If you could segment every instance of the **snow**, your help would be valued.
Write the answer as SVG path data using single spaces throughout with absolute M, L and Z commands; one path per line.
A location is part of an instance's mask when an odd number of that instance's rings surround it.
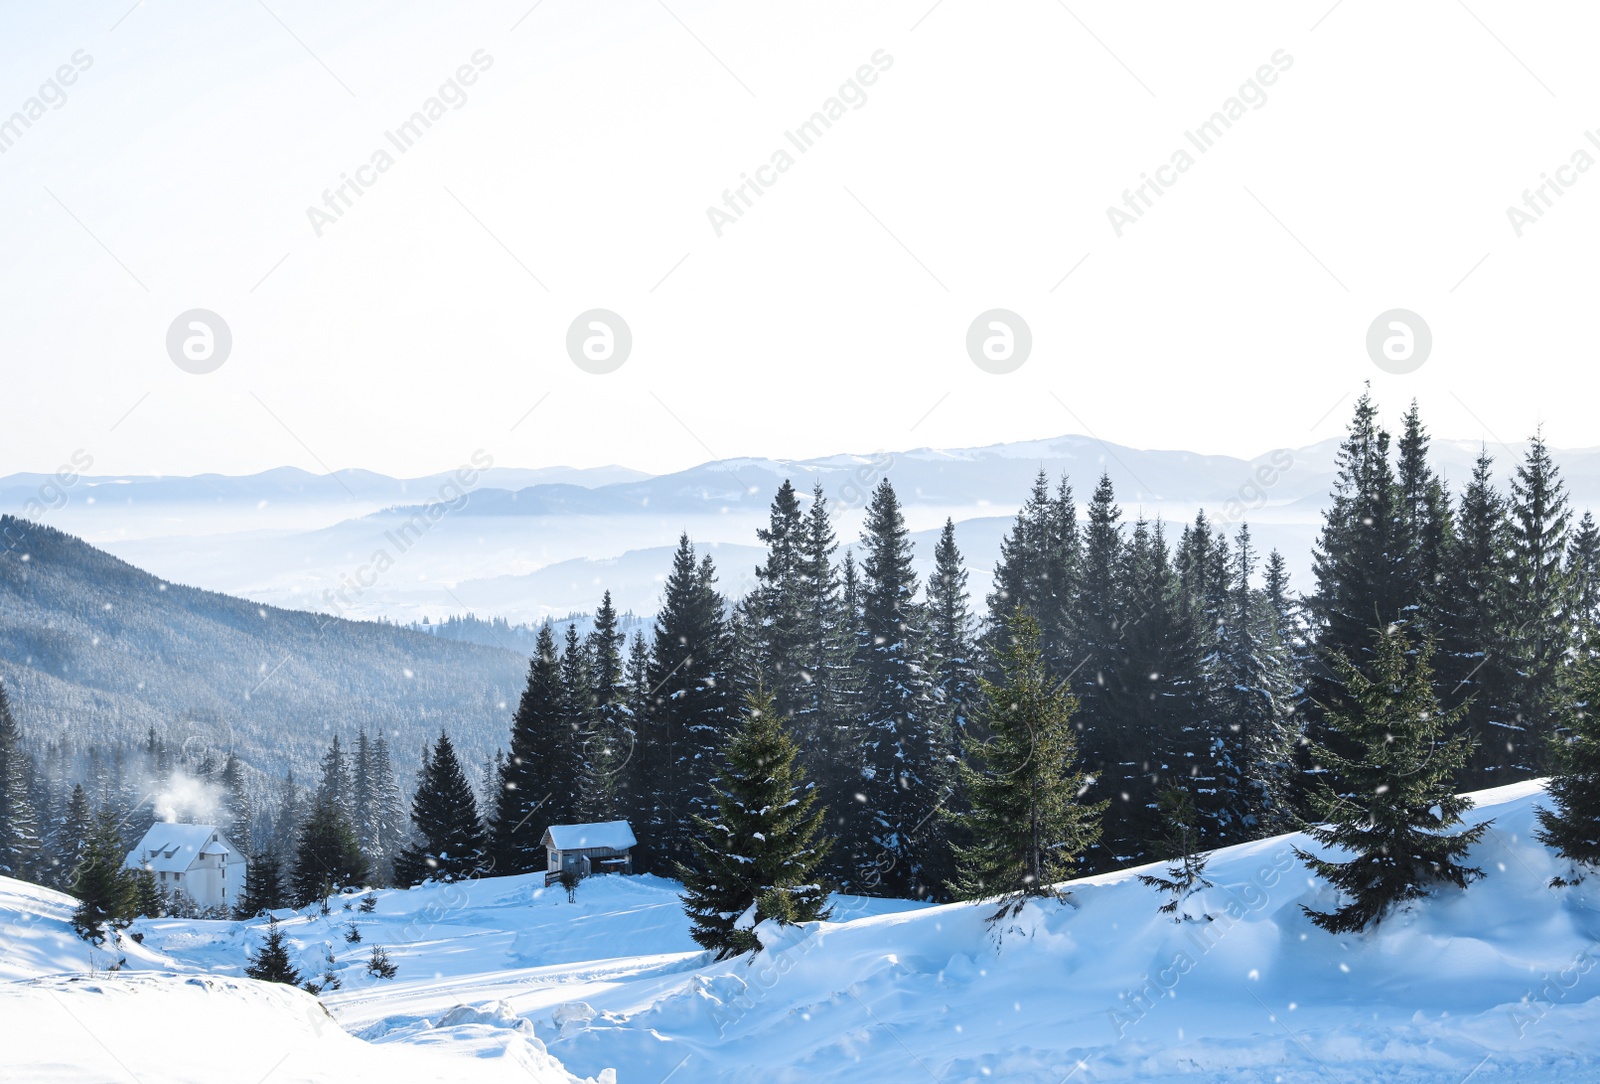
M 547 846 L 552 845 L 558 850 L 598 849 L 625 850 L 637 846 L 634 833 L 626 820 L 585 824 L 565 825 L 553 825 L 546 830 Z
M 1600 1079 L 1600 882 L 1553 890 L 1548 881 L 1570 871 L 1532 836 L 1539 785 L 1523 784 L 1480 793 L 1470 821 L 1494 820 L 1470 857 L 1486 875 L 1464 892 L 1445 888 L 1363 935 L 1334 937 L 1315 928 L 1299 909 L 1333 902 L 1293 855 L 1292 847 L 1318 848 L 1299 834 L 1218 851 L 1186 909 L 1211 920 L 1177 921 L 1156 912 L 1164 896 L 1135 879 L 1155 865 L 1066 884 L 1064 902 L 1032 903 L 996 928 L 985 922 L 995 907 L 835 897 L 834 920 L 800 927 L 757 926 L 761 956 L 716 962 L 692 943 L 673 881 L 647 876 L 588 878 L 571 904 L 539 874 L 380 892 L 374 914 L 346 911 L 340 898 L 329 916 L 295 914 L 281 925 L 298 966 L 317 969 L 331 947 L 344 987 L 323 996 L 333 1028 L 308 995 L 239 979 L 246 951 L 260 941 L 266 924 L 168 919 L 135 923 L 123 972 L 88 974 L 88 952 L 65 927 L 70 898 L 1 880 L 0 1018 L 20 1022 L 21 1043 L 0 1044 L 0 1078 L 74 1081 L 122 1078 L 104 1055 L 111 1050 L 142 1080 L 213 1079 L 220 1052 L 239 1059 L 238 1079 L 259 1079 L 288 1051 L 273 1079 L 358 1079 L 519 1079 L 657 1081 L 1014 1081 L 1417 1082 L 1505 1081 L 1534 1084 Z M 373 944 L 383 944 L 400 971 L 394 980 L 370 979 L 362 969 Z M 185 1043 L 161 1044 L 161 1062 L 140 1048 L 175 1019 L 184 1020 Z M 340 931 L 353 918 L 364 941 L 347 946 Z

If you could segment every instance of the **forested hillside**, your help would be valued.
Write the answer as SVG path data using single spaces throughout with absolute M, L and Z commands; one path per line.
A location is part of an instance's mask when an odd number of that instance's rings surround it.
M 458 738 L 463 754 L 479 756 L 502 743 L 508 704 L 524 682 L 527 656 L 508 650 L 421 634 L 393 626 L 275 608 L 163 581 L 64 533 L 9 516 L 0 519 L 0 653 L 0 670 L 25 733 L 84 744 L 142 740 L 152 727 L 169 745 L 232 749 L 250 765 L 277 776 L 290 766 L 312 777 L 332 733 L 384 732 L 397 750 L 413 751 L 443 726 Z

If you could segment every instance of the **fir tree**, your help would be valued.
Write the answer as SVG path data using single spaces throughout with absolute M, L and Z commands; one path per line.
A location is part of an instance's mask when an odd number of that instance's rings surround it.
M 300 825 L 292 889 L 295 906 L 304 906 L 326 897 L 340 887 L 359 885 L 368 876 L 368 866 L 360 848 L 350 816 L 349 799 L 351 784 L 349 772 L 338 738 L 334 737 L 324 761 L 321 782 L 313 798 L 309 812 Z
M 1600 659 L 1587 654 L 1574 666 L 1573 693 L 1564 728 L 1551 758 L 1557 767 L 1546 788 L 1554 808 L 1537 810 L 1541 828 L 1537 837 L 1586 873 L 1600 866 Z
M 136 886 L 133 878 L 122 869 L 125 854 L 116 823 L 110 811 L 103 809 L 99 814 L 72 879 L 72 894 L 80 900 L 71 918 L 74 929 L 85 939 L 99 944 L 113 930 L 125 927 L 134 916 Z
M 808 659 L 806 640 L 804 563 L 806 524 L 793 483 L 785 478 L 770 506 L 768 527 L 757 529 L 757 538 L 768 547 L 766 558 L 756 569 L 756 587 L 740 604 L 746 616 L 747 643 L 743 645 L 744 665 L 753 674 L 761 674 L 769 684 L 779 712 L 791 719 L 804 701 Z
M 680 537 L 655 623 L 648 680 L 652 691 L 645 728 L 650 739 L 641 743 L 637 767 L 651 781 L 654 798 L 647 822 L 634 826 L 645 862 L 640 871 L 667 872 L 690 859 L 690 816 L 709 813 L 708 785 L 730 724 L 730 677 L 731 633 L 723 600 L 716 590 L 715 569 L 709 555 L 699 560 L 687 534 Z
M 1444 588 L 1444 568 L 1454 530 L 1447 493 L 1427 461 L 1429 438 L 1420 419 L 1419 407 L 1414 399 L 1405 418 L 1403 430 L 1397 447 L 1396 494 L 1397 529 L 1396 534 L 1397 587 L 1413 638 L 1439 637 L 1436 603 Z
M 1110 740 L 1109 725 L 1102 727 L 1097 716 L 1105 709 L 1104 692 L 1113 685 L 1116 675 L 1116 660 L 1120 644 L 1118 595 L 1123 544 L 1120 508 L 1116 505 L 1114 489 L 1108 474 L 1102 474 L 1090 503 L 1085 528 L 1081 589 L 1078 607 L 1081 656 L 1071 671 L 1083 715 L 1077 722 L 1086 763 L 1092 772 L 1100 775 L 1105 766 L 1102 746 Z
M 1318 842 L 1353 855 L 1345 861 L 1318 858 L 1296 848 L 1299 858 L 1341 892 L 1348 901 L 1328 913 L 1302 908 L 1320 928 L 1336 933 L 1360 931 L 1380 921 L 1395 906 L 1423 896 L 1435 885 L 1448 882 L 1462 888 L 1482 872 L 1459 861 L 1488 828 L 1488 822 L 1452 833 L 1473 801 L 1454 792 L 1450 780 L 1469 755 L 1466 736 L 1447 737 L 1462 709 L 1442 713 L 1432 686 L 1431 641 L 1414 650 L 1401 626 L 1374 631 L 1366 672 L 1347 658 L 1335 657 L 1336 670 L 1347 686 L 1343 707 L 1330 713 L 1330 722 L 1353 756 L 1320 744 L 1312 748 L 1312 762 L 1322 771 L 1312 795 L 1312 809 L 1321 823 L 1307 831 Z
M 413 803 L 412 820 L 418 840 L 402 851 L 395 861 L 396 880 L 403 885 L 415 885 L 429 879 L 448 882 L 468 878 L 480 873 L 484 859 L 484 837 L 473 792 L 447 734 L 442 730 L 422 773 Z
M 267 933 L 262 945 L 248 956 L 249 961 L 245 969 L 246 976 L 256 980 L 298 986 L 302 981 L 301 975 L 291 963 L 285 937 L 276 917 L 269 917 Z
M 4 687 L 0 684 L 0 874 L 17 878 L 26 878 L 32 875 L 41 841 L 37 814 L 29 793 L 32 770 L 31 760 L 23 745 L 21 731 L 12 714 Z
M 723 766 L 711 789 L 715 814 L 694 817 L 696 866 L 679 868 L 685 909 L 693 924 L 692 938 L 721 958 L 761 948 L 752 927 L 768 919 L 787 925 L 828 919 L 827 893 L 815 875 L 830 842 L 818 837 L 824 813 L 816 807 L 816 794 L 795 764 L 797 749 L 776 709 L 774 698 L 759 686 L 747 696 L 741 726 L 727 746 Z
M 394 770 L 387 740 L 381 730 L 372 743 L 368 773 L 372 807 L 369 814 L 374 874 L 381 884 L 393 883 L 392 863 L 407 840 L 409 819 L 405 801 Z
M 927 658 L 926 610 L 915 599 L 918 589 L 904 517 L 892 486 L 886 479 L 876 489 L 868 507 L 862 537 L 864 551 L 862 605 L 864 639 L 858 657 L 863 686 L 861 723 L 868 770 L 860 784 L 870 822 L 868 842 L 873 850 L 894 860 L 880 889 L 890 895 L 929 896 L 947 879 L 948 856 L 939 832 L 925 830 L 953 790 L 950 768 L 951 747 L 948 728 L 937 712 Z M 856 868 L 863 868 L 875 855 L 856 854 Z
M 291 767 L 279 785 L 278 798 L 268 845 L 282 855 L 295 853 L 302 822 L 306 813 L 306 802 Z
M 1586 510 L 1571 538 L 1568 549 L 1566 577 L 1571 589 L 1571 603 L 1575 633 L 1575 642 L 1589 648 L 1600 646 L 1600 529 L 1591 512 Z
M 578 791 L 578 813 L 584 821 L 607 821 L 619 818 L 625 803 L 626 766 L 634 750 L 634 732 L 629 712 L 622 653 L 626 636 L 618 630 L 617 617 L 610 594 L 607 590 L 595 615 L 595 630 L 589 634 L 585 654 L 590 666 L 590 706 Z
M 1045 470 L 1039 470 L 1030 494 L 1001 545 L 1001 554 L 994 573 L 994 592 L 988 597 L 990 648 L 1004 638 L 1008 617 L 1017 606 L 1034 615 L 1040 623 L 1047 663 L 1057 675 L 1064 676 L 1078 660 L 1072 658 L 1075 627 L 1073 609 L 1079 587 L 1081 553 L 1074 497 L 1069 481 L 1064 475 L 1053 498 Z
M 59 887 L 67 888 L 73 872 L 79 865 L 94 827 L 94 818 L 87 793 L 81 784 L 74 784 L 62 820 L 52 845 L 52 861 L 58 862 L 53 879 Z
M 1250 587 L 1255 561 L 1248 527 L 1242 525 L 1237 536 L 1221 645 L 1223 682 L 1219 738 L 1237 759 L 1229 797 L 1233 815 L 1230 826 L 1213 840 L 1224 845 L 1259 836 L 1268 822 L 1281 822 L 1289 812 L 1283 807 L 1293 739 L 1285 660 L 1276 650 L 1275 614 L 1269 602 Z
M 220 775 L 222 794 L 222 818 L 224 831 L 231 842 L 247 857 L 253 852 L 253 811 L 246 787 L 243 766 L 234 753 L 230 751 Z
M 1389 459 L 1390 435 L 1377 425 L 1377 409 L 1367 392 L 1357 402 L 1354 416 L 1337 457 L 1338 470 L 1330 506 L 1314 554 L 1316 590 L 1306 601 L 1316 626 L 1316 657 L 1308 673 L 1309 699 L 1315 706 L 1313 736 L 1320 741 L 1336 740 L 1324 725 L 1327 712 L 1336 706 L 1345 685 L 1333 660 L 1344 658 L 1365 669 L 1371 648 L 1369 630 L 1375 625 L 1416 618 L 1409 606 L 1417 600 L 1405 596 L 1400 557 L 1405 541 L 1398 537 L 1397 488 Z
M 247 866 L 244 888 L 236 909 L 236 918 L 247 919 L 284 906 L 285 902 L 282 883 L 282 860 L 276 849 L 270 848 L 256 855 Z
M 383 979 L 393 979 L 397 973 L 397 966 L 392 962 L 383 946 L 374 944 L 366 966 L 366 972 L 374 978 Z
M 1106 684 L 1097 688 L 1105 769 L 1098 786 L 1119 813 L 1106 825 L 1101 855 L 1114 854 L 1125 862 L 1147 859 L 1149 844 L 1159 825 L 1158 790 L 1169 777 L 1181 775 L 1202 780 L 1215 793 L 1236 776 L 1236 749 L 1219 735 L 1214 706 L 1207 701 L 1206 664 L 1215 662 L 1215 647 L 1202 647 L 1200 636 L 1217 636 L 1215 627 L 1195 625 L 1184 609 L 1181 578 L 1170 559 L 1162 523 L 1150 524 L 1140 518 L 1122 550 L 1117 574 L 1115 640 L 1112 664 L 1104 669 Z
M 819 790 L 821 804 L 827 809 L 832 833 L 844 827 L 840 822 L 851 812 L 860 772 L 858 751 L 860 744 L 852 712 L 855 641 L 847 620 L 840 573 L 832 559 L 838 547 L 827 500 L 819 481 L 806 513 L 799 559 L 802 686 L 791 721 L 803 769 Z M 849 878 L 849 849 L 841 847 L 831 850 L 823 866 L 828 876 L 841 881 Z
M 1545 763 L 1562 693 L 1562 671 L 1571 640 L 1570 590 L 1565 564 L 1569 538 L 1569 512 L 1563 484 L 1541 436 L 1536 434 L 1511 486 L 1510 521 L 1511 548 L 1508 583 L 1510 610 L 1517 622 L 1509 634 L 1508 652 L 1513 670 L 1514 717 L 1508 721 L 1532 737 L 1525 762 L 1516 766 L 1524 772 L 1538 771 Z
M 1086 804 L 1081 799 L 1087 780 L 1079 767 L 1072 718 L 1077 702 L 1047 674 L 1037 619 L 1018 606 L 1008 624 L 1009 639 L 996 649 L 997 682 L 979 680 L 983 698 L 976 722 L 988 739 L 966 741 L 966 758 L 958 769 L 971 811 L 962 817 L 971 831 L 972 845 L 956 849 L 958 875 L 950 889 L 958 899 L 998 898 L 1000 907 L 991 920 L 1015 913 L 1027 899 L 1053 895 L 1055 883 L 1070 876 L 1099 835 L 1105 802 Z
M 1164 874 L 1142 874 L 1138 876 L 1139 882 L 1171 896 L 1169 900 L 1158 908 L 1159 913 L 1173 915 L 1176 922 L 1195 918 L 1179 910 L 1188 898 L 1201 889 L 1214 886 L 1204 875 L 1211 853 L 1201 849 L 1201 822 L 1192 793 L 1181 785 L 1168 788 L 1161 793 L 1159 802 L 1165 824 L 1164 838 L 1158 842 L 1164 859 L 1168 864 Z
M 572 785 L 578 775 L 579 755 L 563 711 L 561 667 L 552 630 L 547 622 L 540 629 L 526 684 L 511 724 L 510 744 L 493 817 L 492 854 L 497 874 L 531 873 L 546 868 L 546 853 L 541 841 L 546 826 L 576 822 Z
M 962 557 L 956 543 L 953 520 L 947 518 L 934 552 L 934 571 L 928 582 L 929 651 L 934 661 L 936 689 L 955 735 L 965 731 L 972 703 L 977 697 L 977 671 L 967 590 L 968 574 L 962 564 Z
M 165 898 L 156 880 L 154 871 L 148 868 L 128 872 L 132 882 L 131 890 L 132 894 L 130 916 L 158 918 L 165 914 Z
M 1438 659 L 1442 703 L 1447 709 L 1466 705 L 1458 729 L 1472 739 L 1472 752 L 1458 782 L 1458 789 L 1473 790 L 1511 781 L 1507 773 L 1526 760 L 1522 728 L 1509 724 L 1514 714 L 1514 669 L 1504 634 L 1509 625 L 1508 560 L 1510 537 L 1505 501 L 1492 482 L 1492 460 L 1484 450 L 1477 458 L 1471 478 L 1463 493 L 1445 570 L 1445 583 L 1438 609 L 1440 632 Z

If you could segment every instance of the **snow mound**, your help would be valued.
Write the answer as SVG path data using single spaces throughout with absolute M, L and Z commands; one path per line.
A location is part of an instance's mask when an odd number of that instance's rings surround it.
M 79 938 L 69 922 L 77 901 L 65 893 L 0 876 L 0 981 L 25 979 L 58 974 L 101 972 L 111 969 L 176 969 L 180 966 L 166 956 L 125 934 L 103 946 L 94 946 Z
M 500 1081 L 545 1084 L 579 1084 L 536 1041 L 516 1031 L 478 1024 L 442 1029 L 437 1042 L 418 1042 L 402 1047 L 370 1045 L 345 1033 L 315 998 L 295 988 L 249 980 L 154 973 L 66 976 L 0 985 L 0 1016 L 8 1022 L 2 1076 L 8 1080 L 90 1082 L 127 1079 L 202 1084 L 223 1080 L 271 1080 L 276 1084 L 338 1080 L 378 1080 L 404 1082 Z

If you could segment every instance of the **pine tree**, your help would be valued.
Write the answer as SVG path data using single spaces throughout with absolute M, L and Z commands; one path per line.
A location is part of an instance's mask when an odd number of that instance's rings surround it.
M 711 788 L 715 814 L 694 816 L 696 865 L 680 867 L 685 911 L 693 923 L 692 938 L 721 958 L 761 948 L 753 927 L 768 919 L 787 925 L 828 919 L 827 892 L 815 875 L 831 841 L 818 837 L 824 817 L 813 790 L 796 764 L 797 749 L 777 711 L 774 697 L 759 686 L 747 696 L 741 725 L 725 749 L 723 765 Z
M 948 876 L 948 853 L 939 830 L 930 828 L 936 812 L 952 795 L 950 734 L 936 707 L 927 655 L 927 615 L 915 598 L 918 588 L 904 517 L 892 486 L 885 478 L 869 502 L 861 539 L 864 550 L 862 608 L 865 639 L 858 657 L 863 686 L 861 722 L 868 770 L 861 782 L 873 854 L 856 854 L 856 869 L 863 869 L 879 854 L 893 860 L 879 889 L 888 894 L 923 898 L 938 891 Z
M 1575 632 L 1574 639 L 1577 644 L 1593 647 L 1600 643 L 1600 529 L 1591 513 L 1586 509 L 1568 545 L 1566 577 L 1571 589 L 1571 602 Z
M 301 975 L 291 963 L 284 935 L 275 917 L 269 917 L 267 933 L 262 945 L 248 956 L 249 961 L 245 969 L 246 976 L 256 980 L 298 986 L 302 981 Z
M 710 813 L 708 786 L 731 723 L 731 634 L 725 604 L 717 589 L 715 568 L 709 555 L 699 559 L 687 534 L 680 537 L 655 623 L 648 680 L 652 691 L 646 725 L 648 740 L 642 741 L 636 765 L 653 786 L 649 822 L 634 825 L 644 862 L 637 868 L 645 872 L 668 872 L 691 859 L 690 815 Z
M 1377 425 L 1377 409 L 1366 392 L 1357 403 L 1347 436 L 1340 447 L 1335 485 L 1314 556 L 1316 590 L 1306 603 L 1316 624 L 1317 662 L 1310 674 L 1310 698 L 1323 714 L 1343 689 L 1332 660 L 1340 656 L 1364 666 L 1370 649 L 1369 630 L 1374 626 L 1412 618 L 1402 584 L 1400 554 L 1405 541 L 1398 538 L 1397 487 L 1389 461 L 1390 435 Z
M 1295 602 L 1290 598 L 1289 575 L 1283 555 L 1276 548 L 1270 552 L 1265 566 L 1263 594 L 1270 641 L 1267 647 L 1267 689 L 1278 714 L 1275 734 L 1262 744 L 1255 768 L 1264 808 L 1263 835 L 1289 830 L 1299 820 L 1295 800 L 1296 755 L 1303 739 L 1300 700 L 1303 690 L 1299 675 L 1307 652 Z
M 1297 856 L 1349 900 L 1329 913 L 1302 908 L 1320 928 L 1336 933 L 1360 931 L 1380 921 L 1395 906 L 1423 896 L 1435 885 L 1448 882 L 1462 888 L 1482 872 L 1459 861 L 1488 828 L 1488 822 L 1451 833 L 1473 801 L 1454 792 L 1450 782 L 1468 756 L 1468 738 L 1447 736 L 1462 709 L 1442 713 L 1432 686 L 1431 641 L 1414 650 L 1399 624 L 1375 631 L 1366 670 L 1344 657 L 1334 657 L 1336 671 L 1348 687 L 1340 709 L 1330 713 L 1330 723 L 1353 755 L 1319 744 L 1312 748 L 1312 761 L 1321 772 L 1312 795 L 1313 814 L 1322 822 L 1307 832 L 1315 841 L 1353 855 L 1345 861 L 1317 858 L 1297 848 Z
M 374 978 L 391 979 L 397 975 L 397 966 L 392 962 L 383 946 L 374 944 L 366 966 L 366 972 Z
M 368 773 L 372 804 L 373 874 L 380 884 L 393 883 L 393 859 L 404 846 L 408 836 L 409 818 L 404 797 L 395 773 L 386 736 L 380 731 L 372 743 Z
M 1439 637 L 1436 603 L 1444 588 L 1444 567 L 1454 530 L 1448 495 L 1427 461 L 1429 438 L 1421 421 L 1418 404 L 1413 400 L 1397 447 L 1396 496 L 1397 527 L 1396 536 L 1397 585 L 1412 637 Z
M 282 883 L 282 861 L 278 851 L 270 848 L 256 855 L 248 864 L 243 892 L 236 909 L 235 918 L 247 919 L 284 906 L 285 902 Z
M 1269 600 L 1255 592 L 1249 583 L 1254 571 L 1254 553 L 1247 524 L 1239 527 L 1221 643 L 1222 688 L 1219 740 L 1236 760 L 1236 771 L 1230 783 L 1228 799 L 1232 814 L 1229 825 L 1211 842 L 1231 845 L 1264 834 L 1266 824 L 1282 822 L 1288 812 L 1284 807 L 1288 767 L 1294 739 L 1284 661 L 1275 649 L 1276 615 Z
M 1515 765 L 1527 762 L 1522 729 L 1508 724 L 1514 715 L 1514 670 L 1503 631 L 1509 626 L 1509 568 L 1510 532 L 1504 500 L 1492 482 L 1492 459 L 1483 450 L 1477 458 L 1470 481 L 1463 492 L 1445 570 L 1445 583 L 1438 606 L 1440 633 L 1438 660 L 1442 703 L 1447 709 L 1466 705 L 1458 730 L 1472 738 L 1472 754 L 1458 781 L 1458 789 L 1475 790 L 1511 781 Z
M 1098 786 L 1119 814 L 1106 824 L 1100 854 L 1131 863 L 1147 859 L 1159 825 L 1158 790 L 1171 778 L 1183 776 L 1216 792 L 1235 775 L 1233 749 L 1218 737 L 1214 707 L 1207 699 L 1207 663 L 1214 664 L 1215 648 L 1201 643 L 1201 635 L 1216 636 L 1213 628 L 1197 626 L 1185 609 L 1181 578 L 1170 557 L 1162 523 L 1151 524 L 1140 518 L 1121 552 L 1117 574 L 1114 655 L 1105 669 L 1106 685 L 1097 687 L 1106 767 Z
M 1563 729 L 1551 758 L 1557 767 L 1546 788 L 1554 808 L 1537 810 L 1541 828 L 1537 838 L 1586 873 L 1600 867 L 1600 658 L 1585 654 L 1574 667 L 1572 697 Z
M 282 854 L 294 854 L 302 822 L 306 813 L 306 807 L 300 787 L 291 768 L 286 773 L 279 786 L 278 801 L 273 820 L 268 846 Z
M 41 841 L 37 813 L 29 794 L 32 766 L 30 757 L 23 745 L 21 731 L 12 714 L 4 687 L 0 684 L 0 874 L 17 878 L 29 878 L 33 873 Z
M 156 918 L 165 916 L 165 897 L 156 880 L 153 870 L 145 868 L 135 871 L 126 871 L 132 880 L 130 915 L 134 917 L 147 917 Z
M 253 852 L 253 810 L 246 788 L 243 765 L 234 753 L 230 750 L 220 776 L 222 795 L 223 828 L 228 838 L 247 857 Z
M 770 506 L 768 527 L 757 529 L 757 538 L 768 547 L 766 558 L 756 569 L 756 586 L 739 605 L 745 610 L 747 638 L 744 666 L 768 681 L 780 713 L 791 719 L 804 701 L 808 658 L 806 642 L 804 562 L 806 524 L 793 483 L 785 478 Z
M 373 773 L 373 744 L 363 726 L 359 731 L 354 750 L 352 772 L 352 821 L 358 842 L 371 870 L 375 870 L 380 866 L 381 850 L 378 838 L 378 821 Z
M 988 598 L 989 626 L 986 646 L 992 648 L 1003 638 L 1010 613 L 1019 605 L 1039 620 L 1047 663 L 1062 678 L 1076 665 L 1074 638 L 1076 630 L 1073 608 L 1077 598 L 1082 557 L 1075 502 L 1069 480 L 1063 475 L 1054 496 L 1050 494 L 1047 473 L 1041 469 L 1008 535 L 1002 540 L 1000 557 L 993 576 L 995 589 Z
M 1118 703 L 1119 695 L 1129 683 L 1139 684 L 1138 674 L 1124 676 L 1122 619 L 1128 614 L 1121 593 L 1126 580 L 1121 515 L 1109 475 L 1103 472 L 1089 505 L 1085 525 L 1076 621 L 1079 656 L 1065 675 L 1076 701 L 1074 725 L 1085 766 L 1091 779 L 1090 795 L 1095 801 L 1106 800 L 1115 812 L 1107 821 L 1107 839 L 1102 846 L 1113 864 L 1136 857 L 1150 833 L 1138 823 L 1144 803 L 1136 797 L 1139 789 L 1127 787 L 1131 758 L 1150 754 L 1150 748 L 1134 748 L 1123 730 L 1125 705 Z
M 990 921 L 1016 912 L 1027 899 L 1053 895 L 1055 883 L 1071 875 L 1098 838 L 1106 802 L 1084 803 L 1081 799 L 1087 780 L 1079 765 L 1072 718 L 1077 702 L 1047 674 L 1038 621 L 1019 606 L 1008 623 L 1009 638 L 996 649 L 997 682 L 979 679 L 983 698 L 975 722 L 988 739 L 968 742 L 959 773 L 971 810 L 962 816 L 973 842 L 956 850 L 957 877 L 950 887 L 957 899 L 999 898 L 1000 907 Z
M 417 840 L 401 852 L 395 862 L 396 881 L 405 886 L 415 885 L 429 879 L 446 882 L 469 878 L 479 873 L 484 862 L 484 836 L 473 792 L 447 733 L 441 731 L 422 773 L 413 803 L 412 818 Z
M 622 653 L 626 635 L 618 631 L 617 615 L 607 590 L 595 617 L 595 627 L 588 637 L 585 654 L 589 663 L 590 689 L 589 725 L 584 737 L 583 760 L 578 789 L 578 813 L 583 820 L 593 822 L 614 820 L 620 816 L 625 802 L 626 766 L 634 751 L 634 733 L 629 712 Z
M 1565 561 L 1569 540 L 1569 512 L 1563 483 L 1541 435 L 1536 435 L 1511 484 L 1510 523 L 1511 550 L 1507 593 L 1515 623 L 1507 632 L 1507 651 L 1513 670 L 1514 716 L 1506 722 L 1522 729 L 1532 740 L 1525 761 L 1515 767 L 1524 775 L 1541 770 L 1548 760 L 1549 741 L 1560 706 L 1564 662 L 1571 643 L 1571 603 Z
M 573 787 L 580 763 L 573 733 L 564 716 L 560 663 L 552 630 L 547 622 L 540 629 L 526 684 L 511 724 L 510 744 L 493 818 L 492 856 L 497 874 L 517 874 L 545 869 L 546 853 L 541 841 L 547 826 L 576 822 Z
M 74 784 L 59 828 L 55 834 L 51 847 L 53 861 L 61 863 L 55 869 L 53 879 L 59 887 L 66 888 L 74 871 L 79 865 L 94 827 L 94 818 L 88 795 L 81 784 Z
M 321 782 L 312 800 L 309 814 L 301 821 L 292 888 L 295 906 L 304 906 L 326 897 L 338 888 L 360 885 L 368 876 L 368 867 L 357 840 L 349 809 L 351 781 L 339 740 L 335 737 L 324 760 Z
M 928 583 L 929 650 L 935 666 L 935 687 L 954 733 L 958 735 L 965 731 L 972 703 L 977 698 L 977 672 L 967 589 L 968 574 L 962 563 L 962 556 L 956 544 L 953 520 L 948 517 L 934 552 L 934 571 Z
M 819 790 L 821 804 L 829 810 L 831 832 L 844 826 L 839 823 L 852 809 L 859 776 L 859 740 L 851 708 L 855 642 L 847 620 L 840 573 L 832 559 L 838 547 L 827 500 L 819 481 L 813 489 L 812 501 L 806 512 L 799 562 L 802 672 L 803 685 L 790 720 L 800 752 L 800 765 Z M 835 847 L 824 862 L 825 873 L 838 881 L 848 877 L 849 850 Z
M 1169 895 L 1170 899 L 1158 908 L 1159 913 L 1173 915 L 1176 921 L 1191 920 L 1195 917 L 1179 910 L 1191 895 L 1214 884 L 1203 876 L 1211 853 L 1202 849 L 1202 833 L 1201 820 L 1191 790 L 1178 784 L 1161 792 L 1159 802 L 1165 825 L 1164 837 L 1162 841 L 1163 860 L 1168 863 L 1164 875 L 1140 874 L 1139 882 Z
M 83 939 L 99 943 L 109 935 L 109 931 L 124 927 L 133 919 L 136 900 L 134 879 L 122 869 L 125 855 L 117 824 L 109 810 L 101 809 L 72 879 L 72 893 L 79 901 L 71 920 L 74 928 Z

